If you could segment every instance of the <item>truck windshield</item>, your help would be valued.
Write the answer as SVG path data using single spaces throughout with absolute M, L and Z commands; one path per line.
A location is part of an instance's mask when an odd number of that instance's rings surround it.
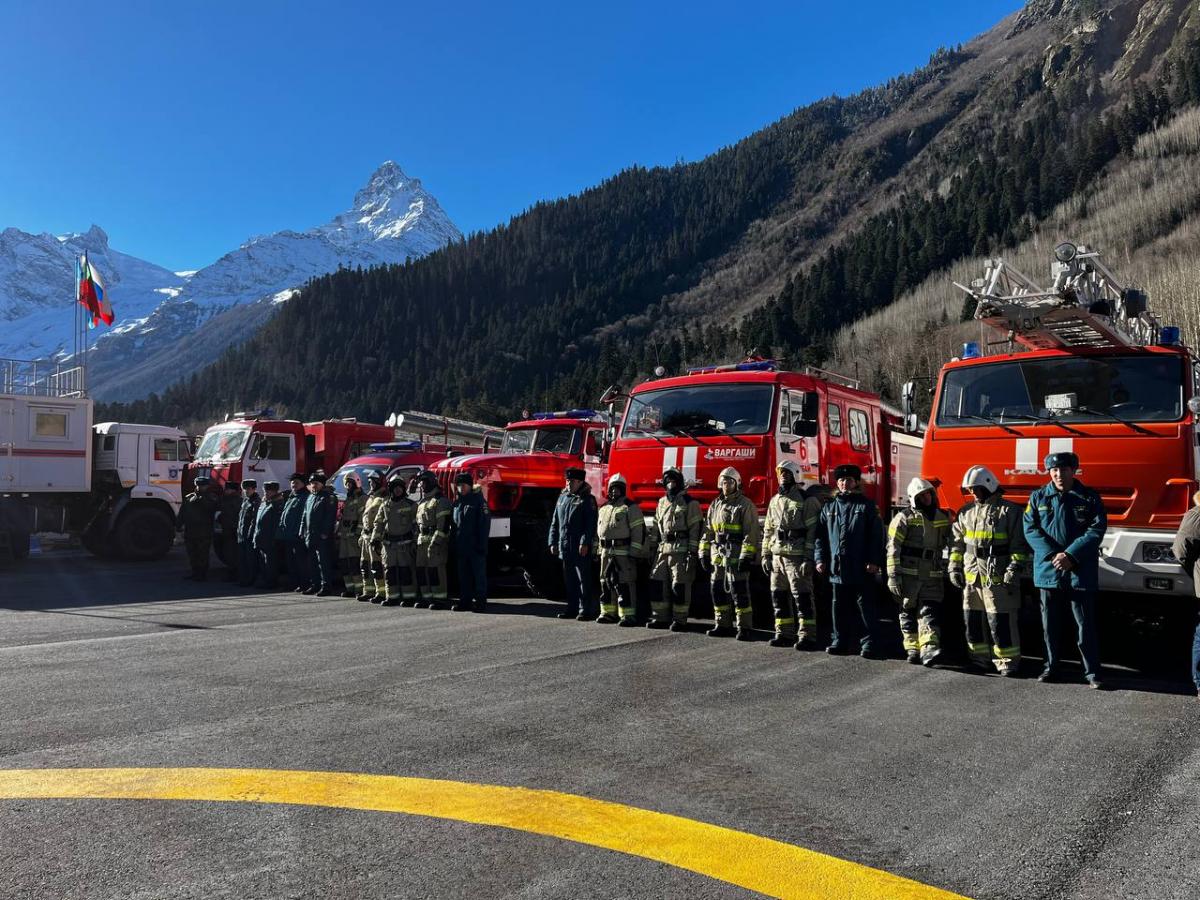
M 249 431 L 245 428 L 234 428 L 232 429 L 215 429 L 207 432 L 196 454 L 196 461 L 227 462 L 240 459 Z
M 505 432 L 500 453 L 511 454 L 523 454 L 535 452 L 566 454 L 580 454 L 580 429 L 572 427 L 549 427 L 545 428 L 524 428 L 512 429 Z
M 635 394 L 630 400 L 622 428 L 622 437 L 653 436 L 744 434 L 761 434 L 770 430 L 774 385 L 757 383 L 753 384 L 714 384 L 669 388 Z
M 981 419 L 1002 422 L 1036 421 L 1047 419 L 1056 422 L 1143 421 L 1171 421 L 1180 419 L 1183 411 L 1183 362 L 1176 358 L 1146 355 L 1134 357 L 1088 357 L 1033 359 L 1021 361 L 988 363 L 950 370 L 945 375 L 935 422 L 942 427 L 978 426 Z

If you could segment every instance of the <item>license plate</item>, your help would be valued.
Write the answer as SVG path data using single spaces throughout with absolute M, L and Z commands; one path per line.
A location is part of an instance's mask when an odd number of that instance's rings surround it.
M 1173 579 L 1164 577 L 1147 577 L 1145 580 L 1145 585 L 1147 589 L 1159 591 L 1171 591 L 1174 587 Z

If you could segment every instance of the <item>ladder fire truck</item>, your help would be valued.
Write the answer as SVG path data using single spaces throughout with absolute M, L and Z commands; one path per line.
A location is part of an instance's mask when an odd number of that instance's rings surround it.
M 958 287 L 974 299 L 982 333 L 999 337 L 966 344 L 961 357 L 944 364 L 937 382 L 921 463 L 924 476 L 938 483 L 941 504 L 957 510 L 964 502 L 959 485 L 968 467 L 986 464 L 999 478 L 1008 498 L 1021 503 L 1048 478 L 1042 464 L 1047 453 L 1072 450 L 1080 458 L 1079 480 L 1101 493 L 1110 525 L 1101 549 L 1101 589 L 1142 594 L 1190 592 L 1191 582 L 1171 554 L 1171 541 L 1196 489 L 1200 459 L 1196 423 L 1200 408 L 1195 354 L 1181 343 L 1179 328 L 1163 327 L 1147 308 L 1146 294 L 1122 283 L 1090 248 L 1065 242 L 1057 247 L 1047 290 L 1002 259 L 988 260 L 984 277 Z M 915 389 L 905 385 L 906 403 L 911 404 Z

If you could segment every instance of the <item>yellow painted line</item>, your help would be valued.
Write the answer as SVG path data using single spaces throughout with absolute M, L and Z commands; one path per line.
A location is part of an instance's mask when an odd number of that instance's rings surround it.
M 409 814 L 512 829 L 567 840 L 664 863 L 771 896 L 809 900 L 964 900 L 960 896 L 876 869 L 764 837 L 672 815 L 554 791 L 371 774 L 251 769 L 173 768 L 0 770 L 0 799 L 141 799 L 288 804 Z

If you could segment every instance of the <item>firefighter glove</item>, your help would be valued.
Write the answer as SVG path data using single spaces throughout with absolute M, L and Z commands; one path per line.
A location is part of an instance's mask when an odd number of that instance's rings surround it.
M 799 565 L 799 573 L 802 578 L 811 578 L 814 574 L 814 565 L 812 561 L 805 559 Z
M 703 553 L 699 558 L 700 566 L 703 571 L 707 573 L 712 573 L 714 567 L 710 556 Z
M 761 561 L 762 572 L 766 575 L 770 575 L 772 567 L 772 558 L 770 554 L 763 554 Z
M 1014 569 L 1010 568 L 1005 571 L 1003 578 L 1003 584 L 1010 586 L 1017 584 L 1018 580 L 1017 572 Z
M 888 589 L 894 596 L 898 598 L 902 597 L 903 592 L 901 582 L 898 578 L 888 578 Z
M 953 586 L 961 590 L 965 588 L 966 582 L 964 574 L 958 571 L 950 573 L 950 581 Z

